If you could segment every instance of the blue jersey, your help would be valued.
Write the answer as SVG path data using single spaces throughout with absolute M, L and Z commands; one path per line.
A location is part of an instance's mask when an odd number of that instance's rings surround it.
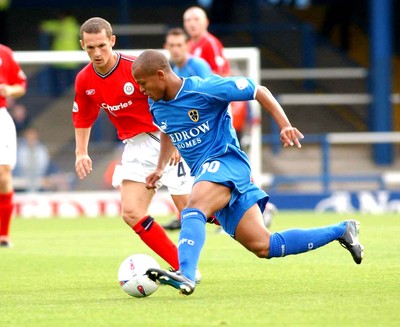
M 254 100 L 256 88 L 254 80 L 243 77 L 221 77 L 217 75 L 212 75 L 205 79 L 194 77 L 184 78 L 182 86 L 175 98 L 169 101 L 160 100 L 156 102 L 150 101 L 150 111 L 153 116 L 153 120 L 160 130 L 168 135 L 191 169 L 192 174 L 196 176 L 203 162 L 208 158 L 217 156 L 226 152 L 229 145 L 239 149 L 239 143 L 231 122 L 231 117 L 228 112 L 228 106 L 231 101 L 237 101 Z
M 209 77 L 212 73 L 211 69 L 208 63 L 203 59 L 199 57 L 195 57 L 191 56 L 187 61 L 183 67 L 179 67 L 175 65 L 173 66 L 173 70 L 179 77 L 183 77 L 200 76 L 198 77 L 204 78 Z
M 252 206 L 257 203 L 262 212 L 268 200 L 268 195 L 251 182 L 251 170 L 249 160 L 244 152 L 240 149 L 238 140 L 231 122 L 231 117 L 228 112 L 228 106 L 231 101 L 240 101 L 251 100 L 255 99 L 256 86 L 253 80 L 242 77 L 228 77 L 224 78 L 217 75 L 212 75 L 208 78 L 190 77 L 183 80 L 182 86 L 174 99 L 167 101 L 150 102 L 150 109 L 155 124 L 165 133 L 169 136 L 175 146 L 191 169 L 191 173 L 195 176 L 195 182 L 206 181 L 217 183 L 231 188 L 231 198 L 228 205 L 214 213 L 221 225 L 228 234 L 234 237 L 237 225 L 246 211 Z

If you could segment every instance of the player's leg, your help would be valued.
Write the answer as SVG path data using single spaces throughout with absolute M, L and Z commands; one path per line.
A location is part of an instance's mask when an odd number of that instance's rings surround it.
M 12 171 L 10 166 L 4 165 L 0 165 L 0 247 L 7 247 L 11 246 L 10 238 L 9 236 L 10 228 L 14 206 L 13 197 L 14 194 L 12 186 Z
M 258 204 L 254 204 L 253 206 L 248 209 L 240 220 L 237 226 L 235 233 L 234 238 L 240 243 L 247 249 L 255 254 L 261 258 L 265 258 L 269 255 L 270 239 L 270 233 L 264 224 L 262 214 Z
M 175 269 L 179 268 L 177 249 L 175 245 L 170 239 L 163 228 L 154 220 L 154 218 L 148 215 L 148 209 L 151 201 L 154 195 L 154 190 L 147 189 L 144 183 L 124 180 L 121 185 L 121 193 L 122 215 L 125 222 L 137 233 L 144 243 L 145 243 L 155 252 L 167 262 Z
M 190 169 L 183 160 L 176 165 L 167 165 L 164 171 L 164 174 L 161 180 L 164 185 L 168 188 L 168 191 L 178 211 L 177 217 L 173 219 L 167 224 L 162 226 L 167 230 L 179 230 L 181 227 L 181 220 L 180 213 L 185 207 L 188 202 L 192 187 L 193 183 L 193 178 L 190 174 Z
M 17 151 L 17 137 L 14 123 L 7 110 L 0 110 L 0 246 L 4 247 L 8 247 L 11 245 L 9 236 L 13 210 L 14 208 L 14 204 L 13 200 L 14 192 L 12 182 L 12 170 L 16 163 Z
M 283 257 L 287 255 L 304 253 L 316 249 L 337 239 L 343 246 L 349 250 L 357 264 L 361 263 L 363 252 L 363 247 L 358 240 L 358 224 L 353 220 L 346 221 L 336 224 L 323 227 L 307 229 L 291 229 L 270 234 L 262 222 L 258 207 L 254 206 L 248 210 L 240 221 L 236 229 L 235 238 L 248 249 L 253 252 L 258 256 L 264 258 Z M 263 234 L 267 237 L 263 241 Z
M 206 232 L 205 230 L 206 218 L 227 205 L 231 197 L 230 190 L 228 187 L 208 181 L 201 181 L 194 185 L 187 207 L 181 213 L 182 226 L 180 232 L 178 244 L 178 251 L 180 271 L 176 272 L 170 272 L 158 269 L 150 269 L 146 272 L 150 279 L 169 285 L 175 288 L 180 289 L 183 294 L 188 295 L 194 292 L 195 286 L 195 280 L 196 268 L 198 265 L 201 252 L 205 242 Z

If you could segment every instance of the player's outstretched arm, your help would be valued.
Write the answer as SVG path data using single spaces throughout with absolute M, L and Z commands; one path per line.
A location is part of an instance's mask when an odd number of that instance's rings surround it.
M 303 134 L 296 128 L 292 126 L 287 116 L 283 109 L 275 98 L 272 94 L 266 87 L 259 85 L 257 88 L 256 99 L 264 109 L 270 113 L 278 125 L 281 131 L 280 138 L 284 146 L 284 147 L 296 145 L 299 149 L 302 146 L 299 140 L 304 138 Z
M 75 131 L 76 150 L 75 152 L 76 156 L 75 167 L 76 173 L 80 179 L 85 178 L 92 170 L 92 163 L 91 159 L 88 154 L 88 146 L 90 135 L 91 128 L 76 128 Z

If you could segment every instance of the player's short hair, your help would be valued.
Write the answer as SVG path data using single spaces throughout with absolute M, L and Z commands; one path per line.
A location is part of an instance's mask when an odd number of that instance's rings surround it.
M 147 75 L 151 75 L 155 74 L 158 70 L 162 70 L 166 72 L 172 71 L 170 64 L 166 56 L 161 52 L 157 50 L 149 49 L 141 53 L 135 61 L 132 66 L 132 71 L 139 67 L 141 71 L 142 71 Z
M 104 29 L 106 33 L 106 36 L 110 38 L 113 34 L 112 28 L 109 22 L 106 20 L 102 18 L 98 17 L 93 17 L 84 22 L 81 26 L 80 31 L 80 36 L 82 40 L 83 38 L 83 33 L 96 34 L 100 33 Z
M 184 29 L 179 27 L 175 27 L 168 30 L 166 34 L 166 38 L 171 35 L 174 36 L 184 36 L 186 42 L 188 40 L 188 36 Z

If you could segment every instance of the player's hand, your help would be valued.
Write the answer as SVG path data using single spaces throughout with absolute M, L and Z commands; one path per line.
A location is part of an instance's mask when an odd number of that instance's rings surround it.
M 157 186 L 157 181 L 161 178 L 163 174 L 162 170 L 158 170 L 158 169 L 150 173 L 146 178 L 146 188 L 149 189 L 155 189 Z
M 0 96 L 2 97 L 6 97 L 8 96 L 7 89 L 7 85 L 3 83 L 0 83 Z
M 178 150 L 176 149 L 175 149 L 169 160 L 169 164 L 174 166 L 178 164 L 181 160 L 181 156 Z
M 296 128 L 291 126 L 290 127 L 286 127 L 281 130 L 280 136 L 281 142 L 282 142 L 284 147 L 286 147 L 296 145 L 297 148 L 301 148 L 301 144 L 299 140 L 304 138 L 303 134 Z
M 82 179 L 86 177 L 92 170 L 92 162 L 91 158 L 87 155 L 83 155 L 81 156 L 77 156 L 76 159 L 75 168 L 77 176 L 78 174 L 79 179 Z

